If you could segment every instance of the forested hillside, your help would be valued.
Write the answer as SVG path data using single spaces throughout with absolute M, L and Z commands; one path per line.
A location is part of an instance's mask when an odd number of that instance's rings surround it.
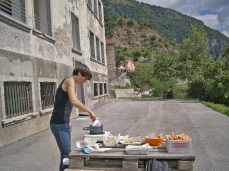
M 161 36 L 166 38 L 177 43 L 181 43 L 183 39 L 187 38 L 188 34 L 190 33 L 190 29 L 191 25 L 197 27 L 205 24 L 201 21 L 183 14 L 171 9 L 159 7 L 154 5 L 151 5 L 133 0 L 103 0 L 104 8 L 107 12 L 111 14 L 115 14 L 118 16 L 125 18 L 129 18 L 133 19 L 137 21 L 142 19 L 148 22 L 148 26 L 152 28 L 158 32 Z M 216 58 L 222 55 L 222 48 L 226 46 L 229 42 L 229 38 L 224 35 L 218 31 L 205 26 L 205 32 L 207 33 L 208 41 L 208 46 L 209 52 L 213 58 L 216 57 Z

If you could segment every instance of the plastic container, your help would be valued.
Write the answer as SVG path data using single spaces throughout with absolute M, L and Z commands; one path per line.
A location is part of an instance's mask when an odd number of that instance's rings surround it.
M 171 135 L 166 135 L 166 148 L 169 154 L 170 153 L 192 153 L 192 139 L 190 140 L 170 140 L 167 138 Z
M 117 142 L 117 138 L 119 137 L 116 136 L 110 136 L 106 137 L 103 137 L 103 142 L 104 146 L 109 147 L 116 147 Z
M 128 145 L 127 147 L 126 145 L 126 150 L 127 154 L 134 155 L 140 154 L 144 155 L 148 155 L 150 150 L 151 149 L 153 148 L 148 145 L 146 146 L 140 146 Z
M 145 138 L 145 142 L 149 143 L 151 146 L 157 146 L 162 145 L 160 144 L 164 141 L 164 137 L 158 138 L 150 138 L 147 136 L 143 137 Z

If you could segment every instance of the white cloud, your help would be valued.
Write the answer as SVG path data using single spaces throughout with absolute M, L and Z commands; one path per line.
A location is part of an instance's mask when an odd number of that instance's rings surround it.
M 220 23 L 217 18 L 217 15 L 212 15 L 206 14 L 208 15 L 204 15 L 192 16 L 195 18 L 200 20 L 204 22 L 205 25 L 211 28 L 215 29 L 219 29 L 220 25 Z
M 229 32 L 225 31 L 222 31 L 222 32 L 225 36 L 229 37 Z
M 201 20 L 209 27 L 220 31 L 228 37 L 229 29 L 229 1 L 227 0 L 213 0 L 215 1 L 209 0 L 139 0 L 137 1 L 147 3 L 149 4 L 173 9 L 177 11 L 190 16 L 198 19 Z M 210 14 L 200 15 L 201 10 L 202 11 L 206 11 L 204 10 L 209 10 L 209 11 L 214 13 L 215 14 L 208 13 Z

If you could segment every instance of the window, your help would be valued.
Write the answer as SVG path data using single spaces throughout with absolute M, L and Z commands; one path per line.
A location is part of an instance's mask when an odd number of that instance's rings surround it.
M 73 48 L 79 51 L 80 51 L 80 43 L 79 28 L 79 21 L 77 17 L 76 17 L 72 14 L 71 18 L 72 22 L 72 40 Z
M 94 97 L 97 97 L 98 95 L 98 84 L 96 83 L 94 83 Z
M 107 94 L 107 85 L 108 84 L 104 83 L 104 94 Z
M 90 34 L 90 43 L 91 57 L 94 58 L 95 58 L 95 54 L 94 43 L 94 35 L 91 31 Z
M 99 16 L 98 16 L 100 21 L 102 21 L 102 9 L 100 1 L 98 3 L 98 11 L 99 9 L 98 13 L 99 11 Z
M 103 84 L 101 83 L 99 83 L 100 95 L 103 95 Z
M 92 0 L 88 0 L 88 4 L 92 9 Z
M 96 36 L 96 44 L 97 56 L 97 60 L 100 61 L 100 42 L 98 38 Z
M 15 19 L 22 22 L 26 23 L 25 6 L 25 0 L 1 0 L 0 3 L 0 11 L 1 11 L 11 16 Z
M 34 0 L 34 6 L 35 22 L 35 28 L 41 32 L 42 32 L 50 36 L 52 36 L 51 19 L 50 4 L 50 0 Z
M 45 109 L 50 108 L 54 106 L 55 90 L 55 83 L 53 82 L 41 82 L 40 85 L 40 91 L 41 101 L 42 109 Z
M 98 15 L 97 4 L 97 0 L 94 0 L 94 12 L 97 16 Z
M 101 41 L 101 53 L 102 63 L 105 63 L 104 52 L 104 45 Z
M 29 82 L 4 82 L 4 97 L 5 105 L 6 119 L 11 118 L 17 116 L 23 115 L 24 114 L 31 113 L 33 109 L 32 110 L 31 91 L 31 83 Z

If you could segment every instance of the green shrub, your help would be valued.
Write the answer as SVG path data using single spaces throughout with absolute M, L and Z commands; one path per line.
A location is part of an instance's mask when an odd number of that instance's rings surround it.
M 229 107 L 228 107 L 224 105 L 218 104 L 216 104 L 209 102 L 202 101 L 200 102 L 207 106 L 213 109 L 214 110 L 227 115 L 229 116 Z

